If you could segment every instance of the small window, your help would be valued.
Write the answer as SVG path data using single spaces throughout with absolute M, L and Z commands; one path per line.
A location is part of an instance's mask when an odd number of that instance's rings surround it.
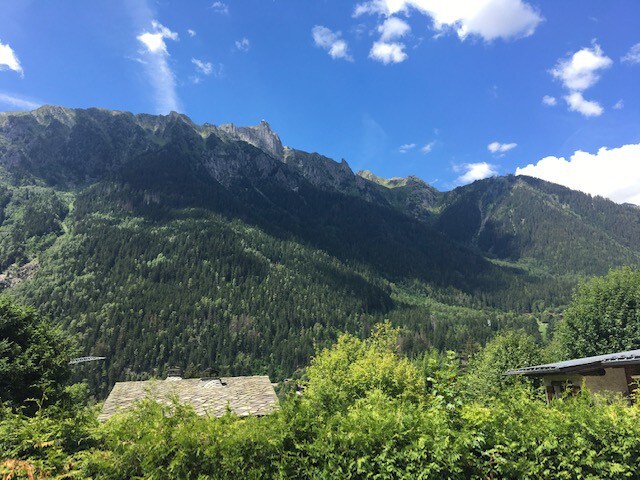
M 580 387 L 573 385 L 573 382 L 569 380 L 565 381 L 552 381 L 550 386 L 546 387 L 548 401 L 562 398 L 568 394 L 575 395 L 580 391 Z

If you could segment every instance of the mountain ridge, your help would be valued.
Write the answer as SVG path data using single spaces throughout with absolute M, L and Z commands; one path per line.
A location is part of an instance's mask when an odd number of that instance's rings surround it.
M 208 123 L 197 125 L 188 116 L 174 112 L 167 115 L 135 114 L 96 108 L 76 109 L 46 105 L 33 112 L 0 113 L 0 163 L 10 174 L 29 177 L 55 188 L 80 189 L 100 181 L 130 182 L 144 188 L 146 178 L 160 180 L 149 175 L 158 159 L 166 158 L 163 184 L 181 196 L 180 188 L 189 189 L 189 177 L 204 193 L 209 177 L 226 189 L 242 184 L 249 186 L 266 201 L 271 201 L 256 184 L 265 181 L 295 193 L 304 187 L 304 181 L 327 192 L 342 194 L 400 212 L 425 224 L 464 246 L 488 257 L 515 262 L 542 261 L 553 274 L 563 269 L 561 257 L 573 255 L 570 248 L 552 258 L 522 237 L 536 237 L 538 244 L 557 225 L 526 224 L 525 219 L 535 213 L 543 217 L 553 215 L 558 223 L 567 223 L 583 237 L 592 236 L 602 251 L 613 252 L 595 268 L 583 260 L 579 272 L 592 274 L 601 272 L 606 263 L 620 264 L 637 261 L 639 248 L 637 239 L 640 232 L 637 209 L 571 190 L 545 181 L 523 176 L 494 177 L 442 192 L 415 176 L 384 179 L 367 170 L 354 173 L 346 161 L 337 162 L 318 153 L 310 153 L 284 146 L 279 137 L 264 120 L 254 127 L 238 127 L 232 124 L 212 125 Z M 191 158 L 186 163 L 177 165 L 168 158 L 184 156 Z M 523 211 L 520 207 L 526 202 L 533 210 Z M 518 206 L 508 203 L 518 197 Z
M 57 319 L 89 353 L 108 357 L 102 372 L 87 373 L 93 386 L 103 392 L 116 380 L 144 377 L 145 373 L 177 364 L 193 371 L 209 362 L 225 373 L 264 372 L 281 379 L 304 365 L 316 345 L 325 345 L 344 330 L 366 334 L 371 324 L 386 318 L 405 329 L 403 345 L 409 352 L 429 348 L 471 351 L 501 328 L 523 328 L 538 336 L 538 322 L 551 322 L 579 279 L 604 272 L 614 265 L 640 264 L 640 211 L 528 177 L 495 177 L 442 193 L 416 177 L 386 180 L 365 172 L 354 173 L 347 162 L 286 147 L 266 122 L 253 127 L 197 125 L 181 113 L 159 116 L 105 110 L 44 107 L 33 112 L 0 113 L 0 238 L 0 269 L 6 292 Z

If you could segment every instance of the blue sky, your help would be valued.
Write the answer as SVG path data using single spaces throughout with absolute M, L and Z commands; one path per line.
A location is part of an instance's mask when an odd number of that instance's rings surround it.
M 96 106 L 135 112 L 165 113 L 175 108 L 199 123 L 253 125 L 265 118 L 288 146 L 347 160 L 354 170 L 368 169 L 383 177 L 417 175 L 443 190 L 493 174 L 526 173 L 614 199 L 640 204 L 640 29 L 640 2 L 629 0 L 355 0 L 193 0 L 187 1 L 101 0 L 36 1 L 0 0 L 0 110 L 29 109 L 44 103 L 78 107 Z

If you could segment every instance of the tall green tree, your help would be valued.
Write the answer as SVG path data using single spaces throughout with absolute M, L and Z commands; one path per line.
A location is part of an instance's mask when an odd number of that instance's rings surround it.
M 571 358 L 599 355 L 640 348 L 640 271 L 627 267 L 612 270 L 605 276 L 594 278 L 583 284 L 577 289 L 572 302 L 565 312 L 564 319 L 558 329 L 558 340 L 566 357 Z
M 490 341 L 471 361 L 468 370 L 466 381 L 471 395 L 497 395 L 505 386 L 519 380 L 513 377 L 504 377 L 504 371 L 511 369 L 539 364 L 543 362 L 542 350 L 532 335 L 519 331 L 509 331 L 500 334 Z
M 0 402 L 4 402 L 14 408 L 27 405 L 27 410 L 33 410 L 37 403 L 51 403 L 58 400 L 67 385 L 70 374 L 69 360 L 75 355 L 72 343 L 59 328 L 55 327 L 48 321 L 36 314 L 35 310 L 20 306 L 7 298 L 0 298 Z M 31 399 L 34 403 L 28 404 Z

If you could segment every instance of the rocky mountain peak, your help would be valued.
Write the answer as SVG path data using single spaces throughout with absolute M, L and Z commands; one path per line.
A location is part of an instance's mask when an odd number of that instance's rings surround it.
M 393 188 L 409 186 L 424 187 L 435 190 L 433 187 L 420 178 L 414 175 L 410 175 L 406 177 L 394 177 L 386 179 L 374 174 L 369 170 L 361 170 L 356 173 L 356 175 L 384 187 L 392 189 Z
M 71 126 L 75 123 L 76 115 L 75 110 L 59 106 L 48 105 L 44 105 L 33 111 L 34 118 L 40 123 L 44 125 L 48 125 L 53 121 L 57 121 L 67 126 Z
M 365 179 L 384 187 L 389 188 L 394 188 L 403 186 L 407 185 L 412 178 L 418 178 L 416 177 L 409 177 L 405 178 L 399 177 L 395 177 L 387 179 L 379 176 L 368 170 L 361 170 L 355 174 Z
M 234 139 L 244 141 L 270 154 L 281 161 L 284 157 L 284 147 L 278 135 L 272 130 L 270 126 L 265 120 L 261 120 L 260 124 L 256 126 L 244 127 L 238 127 L 231 123 L 227 124 L 223 124 L 218 127 L 219 131 L 223 132 L 228 136 Z

